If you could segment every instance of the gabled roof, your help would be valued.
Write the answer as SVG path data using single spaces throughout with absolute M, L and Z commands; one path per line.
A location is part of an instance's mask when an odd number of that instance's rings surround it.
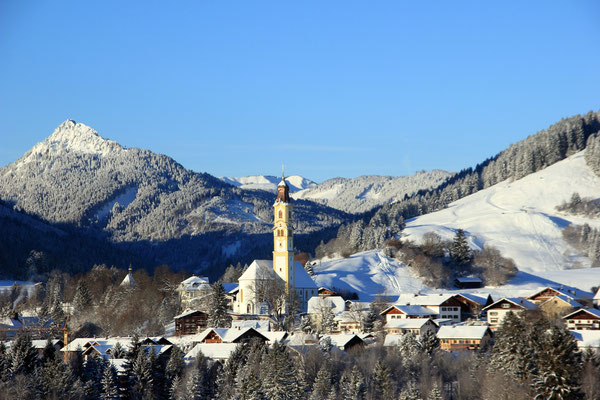
M 294 284 L 295 288 L 310 289 L 318 289 L 318 287 L 314 281 L 306 271 L 302 265 L 299 261 L 294 261 Z
M 229 294 L 232 294 L 238 291 L 239 289 L 239 284 L 237 283 L 229 283 L 227 282 L 222 284 L 225 292 Z
M 489 326 L 472 326 L 462 325 L 460 326 L 454 325 L 450 326 L 442 326 L 438 329 L 437 335 L 439 339 L 482 339 L 486 333 L 490 332 Z
M 174 319 L 179 319 L 184 317 L 189 316 L 196 313 L 206 314 L 205 312 L 198 310 L 188 310 L 174 317 Z
M 427 316 L 436 315 L 437 313 L 423 306 L 419 305 L 398 305 L 398 304 L 389 307 L 381 312 L 380 315 L 386 314 L 393 309 L 396 309 L 402 313 L 406 315 L 419 316 Z
M 505 297 L 482 309 L 485 310 L 496 308 L 494 307 L 502 302 L 507 301 L 521 308 L 528 310 L 533 310 L 537 309 L 537 306 L 532 302 L 526 299 L 515 297 L 513 298 Z
M 280 342 L 286 340 L 288 336 L 288 332 L 284 331 L 262 331 L 261 334 L 266 337 L 268 338 L 268 342 L 270 343 L 274 343 L 275 341 Z
M 583 348 L 591 347 L 594 348 L 600 348 L 600 330 L 569 330 L 570 333 L 574 338 L 577 342 L 578 347 Z
M 327 338 L 331 339 L 331 344 L 337 347 L 344 347 L 350 342 L 356 338 L 362 342 L 363 342 L 362 338 L 355 334 L 332 334 L 330 335 L 324 335 L 321 339 L 321 341 Z
M 413 319 L 396 319 L 388 321 L 384 326 L 384 328 L 399 329 L 420 329 L 429 322 L 432 320 L 428 318 L 415 318 Z
M 411 305 L 434 306 L 439 306 L 456 295 L 452 294 L 441 294 L 425 295 L 401 294 L 395 303 L 398 305 Z
M 576 301 L 571 297 L 563 295 L 558 295 L 560 296 L 555 296 L 547 300 L 543 303 L 542 302 L 541 306 L 557 299 L 570 306 L 574 308 L 579 308 L 583 307 L 581 304 Z
M 210 332 L 214 332 L 224 343 L 232 343 L 246 333 L 252 331 L 259 335 L 263 337 L 266 342 L 270 339 L 254 328 L 248 327 L 240 329 L 232 328 L 206 328 L 203 332 L 199 334 L 199 341 L 201 342 L 206 339 L 206 338 Z
M 210 285 L 209 279 L 205 277 L 201 277 L 193 275 L 180 283 L 177 290 L 198 290 L 206 288 Z
M 482 293 L 459 293 L 455 296 L 460 297 L 478 304 L 484 307 L 491 298 L 490 294 Z
M 273 266 L 273 260 L 254 260 L 238 280 L 266 280 L 273 279 L 274 275 Z
M 600 318 L 600 310 L 596 309 L 587 309 L 583 308 L 578 310 L 577 310 L 570 313 L 564 316 L 563 319 L 567 319 L 572 316 L 581 312 L 583 312 L 594 316 L 598 318 Z
M 401 334 L 389 334 L 385 336 L 384 342 L 383 346 L 395 346 L 399 345 L 402 341 L 402 340 L 405 335 Z
M 236 348 L 238 344 L 236 343 L 199 343 L 189 352 L 184 357 L 186 360 L 195 359 L 200 352 L 207 358 L 224 360 L 229 358 L 231 354 Z

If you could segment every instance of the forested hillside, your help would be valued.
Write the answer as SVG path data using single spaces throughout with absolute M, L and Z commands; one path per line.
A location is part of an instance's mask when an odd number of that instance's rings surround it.
M 15 210 L 36 216 L 49 223 L 84 228 L 89 236 L 109 239 L 127 252 L 142 254 L 154 264 L 168 263 L 173 267 L 200 270 L 226 265 L 227 261 L 257 256 L 269 257 L 273 195 L 262 191 L 250 191 L 236 188 L 208 174 L 188 170 L 167 156 L 136 148 L 127 149 L 112 141 L 102 138 L 91 128 L 73 121 L 65 121 L 43 142 L 38 144 L 17 161 L 0 170 L 0 199 Z M 297 201 L 294 209 L 297 231 L 300 235 L 311 232 L 318 238 L 322 230 L 327 237 L 330 228 L 350 219 L 344 212 L 306 201 Z
M 472 168 L 463 170 L 434 189 L 422 191 L 399 202 L 386 205 L 365 215 L 361 220 L 340 226 L 337 238 L 322 246 L 318 250 L 319 255 L 366 250 L 379 247 L 388 239 L 403 228 L 404 220 L 410 218 L 442 209 L 452 202 L 508 179 L 516 180 L 543 169 L 585 148 L 589 144 L 592 150 L 587 157 L 587 163 L 598 170 L 600 149 L 598 134 L 600 130 L 600 113 L 590 112 L 583 116 L 579 115 L 564 119 L 546 129 L 534 134 Z

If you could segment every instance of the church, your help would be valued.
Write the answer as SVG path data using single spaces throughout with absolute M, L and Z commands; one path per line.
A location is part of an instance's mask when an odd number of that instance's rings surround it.
M 274 205 L 274 224 L 273 229 L 274 247 L 272 260 L 254 260 L 245 272 L 240 276 L 238 289 L 233 306 L 233 312 L 237 314 L 252 314 L 257 315 L 269 313 L 268 307 L 264 300 L 264 288 L 278 286 L 288 294 L 295 292 L 299 305 L 299 312 L 306 312 L 308 300 L 318 294 L 318 288 L 300 262 L 294 260 L 294 249 L 292 215 L 292 205 L 289 194 L 289 188 L 282 174 L 282 179 L 277 188 L 277 195 Z

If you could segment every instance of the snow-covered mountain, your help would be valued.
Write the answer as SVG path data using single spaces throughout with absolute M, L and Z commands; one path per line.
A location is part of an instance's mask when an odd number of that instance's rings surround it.
M 584 159 L 584 152 L 580 152 L 541 170 L 516 181 L 508 180 L 485 189 L 452 203 L 445 209 L 408 220 L 403 233 L 404 237 L 418 242 L 425 233 L 433 231 L 450 240 L 458 228 L 465 230 L 473 248 L 480 248 L 486 243 L 499 249 L 504 257 L 513 258 L 519 270 L 528 272 L 556 271 L 570 268 L 589 267 L 591 262 L 588 258 L 581 255 L 564 241 L 561 232 L 567 225 L 588 223 L 593 227 L 600 227 L 600 220 L 564 214 L 556 210 L 556 206 L 569 199 L 574 192 L 578 192 L 582 197 L 600 198 L 600 178 L 591 171 Z M 600 283 L 600 269 L 596 278 Z
M 405 195 L 410 195 L 420 190 L 436 187 L 454 174 L 443 170 L 434 170 L 432 171 L 420 171 L 410 176 L 393 177 L 387 176 L 362 176 L 355 178 L 334 178 L 317 185 L 295 193 L 292 198 L 312 200 L 349 213 L 361 213 L 381 205 L 394 202 L 403 199 Z
M 256 190 L 263 190 L 271 192 L 277 192 L 277 186 L 281 180 L 281 177 L 279 177 L 268 175 L 250 175 L 252 176 L 236 177 L 220 177 L 221 180 L 232 185 L 243 189 Z M 312 187 L 316 186 L 317 184 L 311 180 L 298 175 L 294 175 L 285 178 L 292 193 Z
M 61 124 L 48 138 L 37 144 L 22 157 L 0 170 L 0 200 L 20 211 L 36 216 L 52 224 L 67 224 L 78 228 L 82 227 L 129 248 L 135 247 L 134 251 L 155 257 L 156 263 L 167 263 L 174 267 L 184 267 L 194 271 L 220 263 L 224 266 L 224 259 L 250 257 L 251 251 L 262 252 L 273 244 L 267 235 L 271 232 L 273 194 L 262 191 L 247 191 L 227 184 L 212 175 L 188 170 L 168 156 L 137 148 L 126 148 L 113 141 L 103 138 L 91 127 L 69 120 Z M 341 211 L 307 201 L 298 201 L 294 209 L 297 233 L 315 233 L 315 239 L 323 228 L 335 227 L 349 220 L 349 216 Z M 251 235 L 265 235 L 265 239 L 252 239 Z

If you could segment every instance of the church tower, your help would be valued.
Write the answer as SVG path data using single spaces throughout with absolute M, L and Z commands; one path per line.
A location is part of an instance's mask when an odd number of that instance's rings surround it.
M 289 195 L 289 189 L 282 171 L 282 179 L 277 188 L 277 197 L 274 204 L 274 226 L 273 230 L 274 234 L 273 267 L 275 273 L 286 283 L 286 292 L 295 287 L 294 260 L 294 251 L 292 219 L 292 206 Z

